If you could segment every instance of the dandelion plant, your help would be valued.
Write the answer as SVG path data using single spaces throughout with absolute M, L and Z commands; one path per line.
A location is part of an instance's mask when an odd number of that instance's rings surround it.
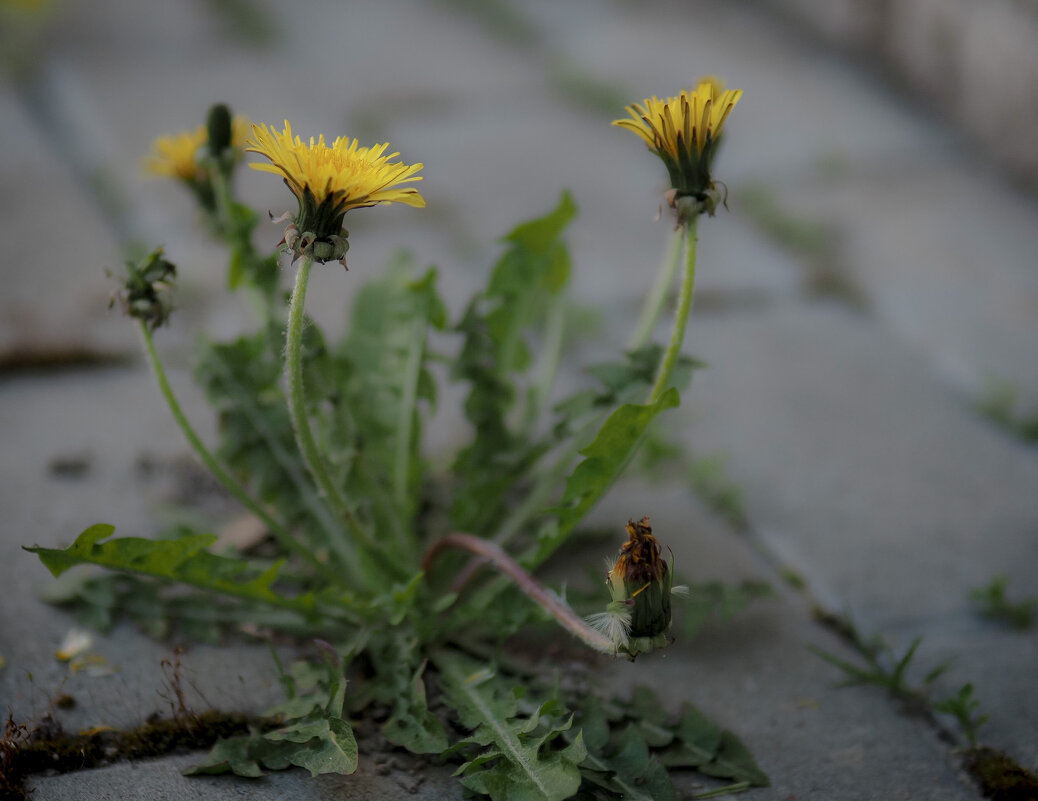
M 665 346 L 649 341 L 662 312 L 680 248 L 664 263 L 631 348 L 612 363 L 589 370 L 600 382 L 559 400 L 552 385 L 562 359 L 571 259 L 564 234 L 577 206 L 565 191 L 552 210 L 509 231 L 486 285 L 475 290 L 456 320 L 439 295 L 437 269 L 417 270 L 413 258 L 401 255 L 381 272 L 352 264 L 336 281 L 361 282 L 342 337 L 331 341 L 305 309 L 311 271 L 347 261 L 349 220 L 362 209 L 395 203 L 423 209 L 421 163 L 404 163 L 386 142 L 365 147 L 349 137 L 301 139 L 286 120 L 283 130 L 233 117 L 225 106 L 214 106 L 207 125 L 156 141 L 146 166 L 190 190 L 212 234 L 230 251 L 229 288 L 248 290 L 258 317 L 254 330 L 224 342 L 203 341 L 194 374 L 219 418 L 218 441 L 207 445 L 188 419 L 166 377 L 155 336 L 170 320 L 176 269 L 159 250 L 129 264 L 117 299 L 137 324 L 160 392 L 198 459 L 266 530 L 270 546 L 254 554 L 216 552 L 212 533 L 186 530 L 171 538 L 115 537 L 111 524 L 92 524 L 66 549 L 30 547 L 56 577 L 78 564 L 102 565 L 120 578 L 107 597 L 117 604 L 146 596 L 162 633 L 190 618 L 185 598 L 203 598 L 211 616 L 259 634 L 282 631 L 318 646 L 316 656 L 279 670 L 289 698 L 267 713 L 268 727 L 218 744 L 194 773 L 260 774 L 296 765 L 313 772 L 353 773 L 358 764 L 357 720 L 378 721 L 380 736 L 396 747 L 458 763 L 456 774 L 469 790 L 496 799 L 673 798 L 667 765 L 730 780 L 729 792 L 768 782 L 743 743 L 690 706 L 669 712 L 646 690 L 627 703 L 578 692 L 542 664 L 533 676 L 507 655 L 511 636 L 524 627 L 555 622 L 581 646 L 624 660 L 647 659 L 672 642 L 672 610 L 682 594 L 664 532 L 654 531 L 635 497 L 618 556 L 608 564 L 598 612 L 586 618 L 536 575 L 619 479 L 658 416 L 676 406 L 694 363 L 681 354 L 693 295 L 697 219 L 723 202 L 711 173 L 724 124 L 742 94 L 707 78 L 692 91 L 633 105 L 616 125 L 636 133 L 663 161 L 672 185 L 664 197 L 685 253 L 678 307 Z M 254 245 L 261 216 L 237 197 L 234 176 L 248 153 L 259 158 L 248 166 L 281 178 L 296 201 L 274 253 L 262 256 Z M 444 471 L 421 447 L 444 380 L 460 385 L 469 432 Z

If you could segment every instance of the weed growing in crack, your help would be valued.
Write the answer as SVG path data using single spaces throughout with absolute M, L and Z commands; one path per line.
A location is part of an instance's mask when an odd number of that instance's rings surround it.
M 362 271 L 344 271 L 352 244 L 345 223 L 362 209 L 392 203 L 423 209 L 421 164 L 399 162 L 387 143 L 363 147 L 355 138 L 301 140 L 291 128 L 248 124 L 215 105 L 205 126 L 157 142 L 148 166 L 190 190 L 212 235 L 229 250 L 228 288 L 246 294 L 258 320 L 254 330 L 227 342 L 204 341 L 194 373 L 219 418 L 219 443 L 208 446 L 186 416 L 164 366 L 155 336 L 170 322 L 177 269 L 159 249 L 127 264 L 125 280 L 114 298 L 135 323 L 161 395 L 189 445 L 217 483 L 264 527 L 268 548 L 218 552 L 216 535 L 187 524 L 165 539 L 114 536 L 114 525 L 92 524 L 68 548 L 29 547 L 56 577 L 86 563 L 109 569 L 115 577 L 89 577 L 63 597 L 85 599 L 102 625 L 124 614 L 162 636 L 174 626 L 212 633 L 225 626 L 267 637 L 278 631 L 316 642 L 319 655 L 278 670 L 288 699 L 267 712 L 267 724 L 218 742 L 194 773 L 232 773 L 249 777 L 295 765 L 316 773 L 354 773 L 361 757 L 356 727 L 369 724 L 393 747 L 461 762 L 456 774 L 468 790 L 497 799 L 673 798 L 668 767 L 728 780 L 727 792 L 768 783 L 741 740 L 689 705 L 675 715 L 643 692 L 626 704 L 559 689 L 558 683 L 510 669 L 507 639 L 530 624 L 554 622 L 594 653 L 632 660 L 671 644 L 672 610 L 681 597 L 672 554 L 642 512 L 632 515 L 594 615 L 585 619 L 533 575 L 565 543 L 629 466 L 659 416 L 677 406 L 695 362 L 681 354 L 695 286 L 698 223 L 724 204 L 727 191 L 711 175 L 723 127 L 742 94 L 709 77 L 675 97 L 632 104 L 616 125 L 633 133 L 663 162 L 672 185 L 663 198 L 677 235 L 660 284 L 680 283 L 670 336 L 663 345 L 650 341 L 670 293 L 650 291 L 633 345 L 616 360 L 589 369 L 593 382 L 559 401 L 553 392 L 565 345 L 571 259 L 565 236 L 577 206 L 567 191 L 548 213 L 517 225 L 503 239 L 499 261 L 453 321 L 438 290 L 438 268 L 420 269 L 404 254 L 357 291 L 344 336 L 331 340 L 305 309 L 311 281 L 327 293 Z M 249 167 L 278 176 L 295 198 L 275 254 L 261 254 L 252 243 L 260 215 L 236 197 L 234 177 L 248 151 L 261 158 Z M 446 379 L 464 394 L 465 440 L 442 476 L 422 447 Z M 173 720 L 189 720 L 178 656 L 165 666 Z M 701 586 L 707 604 L 731 611 L 756 592 L 720 597 Z M 293 285 L 285 303 L 283 272 Z
M 972 683 L 964 683 L 953 695 L 937 697 L 934 683 L 951 668 L 951 662 L 944 662 L 929 670 L 917 684 L 911 680 L 915 657 L 923 638 L 917 636 L 899 656 L 880 638 L 868 638 L 846 617 L 815 609 L 816 619 L 843 639 L 863 659 L 863 665 L 848 661 L 813 646 L 812 652 L 842 671 L 848 678 L 838 686 L 870 684 L 884 688 L 901 703 L 907 713 L 924 719 L 944 741 L 958 747 L 962 764 L 988 797 L 1002 801 L 1033 801 L 1038 791 L 1038 777 L 1015 762 L 1010 756 L 982 744 L 978 741 L 978 730 L 989 720 L 989 716 L 980 712 Z M 956 722 L 957 733 L 942 724 L 937 716 L 948 716 Z
M 969 595 L 971 601 L 975 603 L 981 615 L 985 618 L 1003 623 L 1015 629 L 1026 630 L 1033 625 L 1038 604 L 1038 598 L 1028 597 L 1017 600 L 1010 600 L 1007 595 L 1009 577 L 1005 575 L 997 575 L 986 586 L 972 590 Z

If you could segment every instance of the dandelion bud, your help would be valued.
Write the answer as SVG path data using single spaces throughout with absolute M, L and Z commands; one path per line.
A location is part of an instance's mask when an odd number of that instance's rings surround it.
M 138 262 L 126 262 L 127 271 L 123 288 L 113 296 L 113 302 L 118 299 L 125 314 L 142 320 L 153 330 L 167 322 L 172 309 L 167 290 L 171 288 L 176 272 L 176 266 L 164 259 L 162 248 L 153 251 Z
M 214 104 L 209 111 L 207 119 L 208 151 L 210 156 L 219 160 L 224 151 L 232 146 L 233 130 L 231 112 L 226 104 Z
M 649 525 L 649 517 L 644 517 L 638 522 L 630 520 L 626 527 L 628 539 L 621 548 L 619 556 L 608 570 L 606 582 L 612 598 L 605 611 L 587 618 L 590 624 L 613 641 L 618 653 L 626 653 L 632 658 L 641 653 L 668 646 L 670 639 L 667 635 L 671 625 L 671 595 L 677 590 L 673 586 L 673 568 L 661 556 L 661 548 Z
M 630 609 L 631 617 L 630 636 L 654 638 L 666 632 L 671 625 L 671 605 L 670 592 L 672 584 L 672 576 L 667 564 L 660 556 L 660 547 L 648 523 L 649 519 L 645 517 L 639 522 L 629 521 L 626 528 L 629 538 L 621 548 L 619 556 L 607 577 L 613 602 L 622 602 Z

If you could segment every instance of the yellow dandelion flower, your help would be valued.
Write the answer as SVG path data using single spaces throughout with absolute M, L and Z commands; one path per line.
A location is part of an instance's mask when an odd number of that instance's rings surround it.
M 178 179 L 190 182 L 196 182 L 206 178 L 205 169 L 200 160 L 200 155 L 209 138 L 206 126 L 202 125 L 192 130 L 157 138 L 152 145 L 152 151 L 144 160 L 144 168 L 153 175 Z M 251 122 L 243 115 L 234 115 L 232 125 L 231 145 L 239 150 L 243 150 L 251 132 Z
M 252 122 L 246 117 L 242 115 L 234 115 L 232 122 L 232 136 L 231 143 L 233 147 L 244 151 L 252 132 Z
M 168 177 L 190 182 L 198 181 L 203 175 L 198 158 L 199 151 L 207 142 L 207 132 L 203 125 L 191 131 L 186 131 L 170 136 L 160 137 L 153 142 L 151 154 L 144 160 L 145 169 L 152 174 L 162 177 Z
M 387 153 L 388 143 L 361 148 L 357 140 L 339 136 L 329 147 L 322 134 L 316 141 L 311 137 L 309 145 L 293 134 L 290 123 L 286 120 L 284 132 L 279 132 L 266 125 L 252 125 L 253 138 L 245 149 L 267 158 L 271 163 L 252 163 L 249 167 L 281 176 L 298 201 L 299 209 L 294 221 L 294 233 L 286 232 L 286 243 L 293 251 L 302 239 L 301 253 L 319 242 L 333 247 L 313 249 L 316 259 L 341 258 L 345 251 L 344 215 L 349 210 L 382 204 L 399 203 L 420 208 L 427 205 L 417 188 L 400 184 L 423 180 L 418 174 L 423 164 L 408 165 L 392 161 L 399 153 Z
M 742 90 L 725 89 L 719 79 L 708 77 L 701 80 L 695 90 L 682 92 L 677 96 L 662 100 L 654 96 L 626 107 L 630 119 L 615 120 L 612 124 L 634 132 L 645 142 L 649 150 L 657 154 L 667 167 L 672 187 L 678 196 L 689 196 L 702 200 L 713 185 L 710 174 L 711 164 L 718 147 L 724 123 L 742 95 Z
M 152 145 L 151 151 L 143 161 L 144 170 L 153 175 L 178 180 L 192 191 L 204 211 L 210 215 L 216 212 L 216 190 L 214 186 L 214 171 L 220 172 L 229 181 L 234 168 L 244 155 L 244 147 L 249 136 L 251 123 L 246 117 L 235 115 L 232 120 L 225 106 L 221 106 L 226 116 L 226 131 L 223 135 L 224 145 L 217 148 L 218 152 L 214 153 L 209 140 L 212 133 L 208 125 L 199 126 L 195 129 L 157 138 Z M 230 149 L 225 146 L 229 137 Z

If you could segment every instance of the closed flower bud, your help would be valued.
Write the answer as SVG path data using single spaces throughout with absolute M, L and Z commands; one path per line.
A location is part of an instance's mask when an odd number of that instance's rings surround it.
M 232 117 L 228 106 L 224 104 L 215 104 L 210 108 L 207 119 L 207 146 L 209 155 L 218 160 L 227 148 L 232 147 Z
M 612 639 L 618 653 L 626 653 L 632 658 L 641 653 L 664 647 L 671 641 L 668 635 L 672 620 L 671 597 L 676 590 L 673 586 L 673 567 L 661 557 L 661 548 L 649 525 L 649 517 L 644 517 L 638 522 L 630 520 L 626 527 L 628 539 L 621 548 L 619 555 L 607 572 L 607 579 L 611 600 L 605 612 L 591 616 L 587 621 L 599 631 Z
M 118 300 L 125 314 L 142 320 L 153 330 L 167 322 L 172 309 L 167 290 L 171 288 L 176 272 L 176 267 L 165 259 L 161 248 L 153 251 L 138 262 L 126 262 L 126 276 L 123 283 L 123 288 L 114 295 L 112 301 Z

